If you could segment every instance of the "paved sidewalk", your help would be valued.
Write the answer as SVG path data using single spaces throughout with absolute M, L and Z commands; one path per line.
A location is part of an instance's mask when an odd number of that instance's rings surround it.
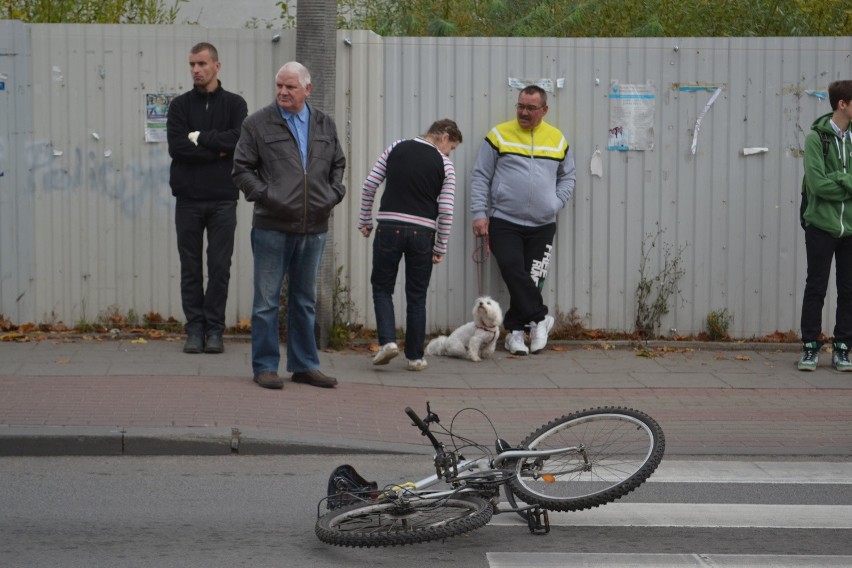
M 429 451 L 402 409 L 409 405 L 423 415 L 428 400 L 448 429 L 455 413 L 466 407 L 484 411 L 502 437 L 515 444 L 544 423 L 575 410 L 610 405 L 638 408 L 656 418 L 667 435 L 667 455 L 852 456 L 852 374 L 837 373 L 829 367 L 830 355 L 824 352 L 818 372 L 804 373 L 796 371 L 797 353 L 787 346 L 689 348 L 679 343 L 657 349 L 652 357 L 643 357 L 628 346 L 605 350 L 599 345 L 557 344 L 539 355 L 517 358 L 499 349 L 494 358 L 480 363 L 432 357 L 425 372 L 408 372 L 402 356 L 385 366 L 373 367 L 368 352 L 322 352 L 322 369 L 341 380 L 337 389 L 323 389 L 286 382 L 283 391 L 264 390 L 251 382 L 249 343 L 226 339 L 226 353 L 219 355 L 181 353 L 182 341 L 154 341 L 62 339 L 27 343 L 0 343 L 0 455 L 226 454 L 377 451 Z M 453 424 L 453 429 L 490 445 L 495 437 L 482 413 L 464 412 Z

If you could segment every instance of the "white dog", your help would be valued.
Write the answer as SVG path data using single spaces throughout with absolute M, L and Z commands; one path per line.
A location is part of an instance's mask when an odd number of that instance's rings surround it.
M 442 355 L 467 359 L 476 362 L 489 357 L 494 353 L 503 317 L 499 303 L 487 296 L 476 299 L 472 312 L 474 321 L 465 324 L 455 330 L 449 336 L 439 336 L 429 342 L 426 349 L 428 355 L 438 356 Z

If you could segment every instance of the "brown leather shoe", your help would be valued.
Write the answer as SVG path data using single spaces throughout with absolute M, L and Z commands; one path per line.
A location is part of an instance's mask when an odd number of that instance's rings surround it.
M 283 389 L 283 380 L 274 372 L 263 372 L 255 375 L 253 381 L 263 388 L 274 389 Z
M 317 369 L 308 371 L 294 373 L 292 376 L 292 381 L 296 383 L 302 383 L 324 388 L 334 388 L 338 382 L 336 378 L 327 376 Z

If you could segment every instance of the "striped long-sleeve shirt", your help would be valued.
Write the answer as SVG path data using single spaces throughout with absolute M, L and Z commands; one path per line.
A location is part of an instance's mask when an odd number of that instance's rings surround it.
M 379 158 L 365 180 L 362 189 L 358 229 L 373 228 L 373 205 L 378 187 L 384 182 L 385 186 L 376 218 L 379 222 L 384 221 L 420 225 L 437 231 L 432 253 L 442 256 L 446 254 L 453 218 L 455 186 L 455 173 L 452 161 L 427 140 L 418 137 L 410 140 L 400 140 L 390 145 Z

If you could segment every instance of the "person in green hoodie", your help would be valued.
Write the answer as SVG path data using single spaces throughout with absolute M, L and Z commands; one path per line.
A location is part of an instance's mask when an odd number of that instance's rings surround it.
M 804 196 L 806 200 L 802 212 L 802 221 L 805 231 L 807 266 L 807 276 L 802 305 L 801 326 L 803 353 L 798 364 L 798 370 L 809 371 L 816 370 L 821 346 L 820 338 L 822 322 L 821 318 L 833 258 L 835 262 L 837 295 L 832 364 L 837 371 L 852 371 L 852 363 L 849 359 L 849 347 L 852 343 L 852 137 L 848 131 L 852 117 L 852 79 L 832 82 L 827 89 L 832 112 L 815 120 L 805 141 L 804 158 Z

